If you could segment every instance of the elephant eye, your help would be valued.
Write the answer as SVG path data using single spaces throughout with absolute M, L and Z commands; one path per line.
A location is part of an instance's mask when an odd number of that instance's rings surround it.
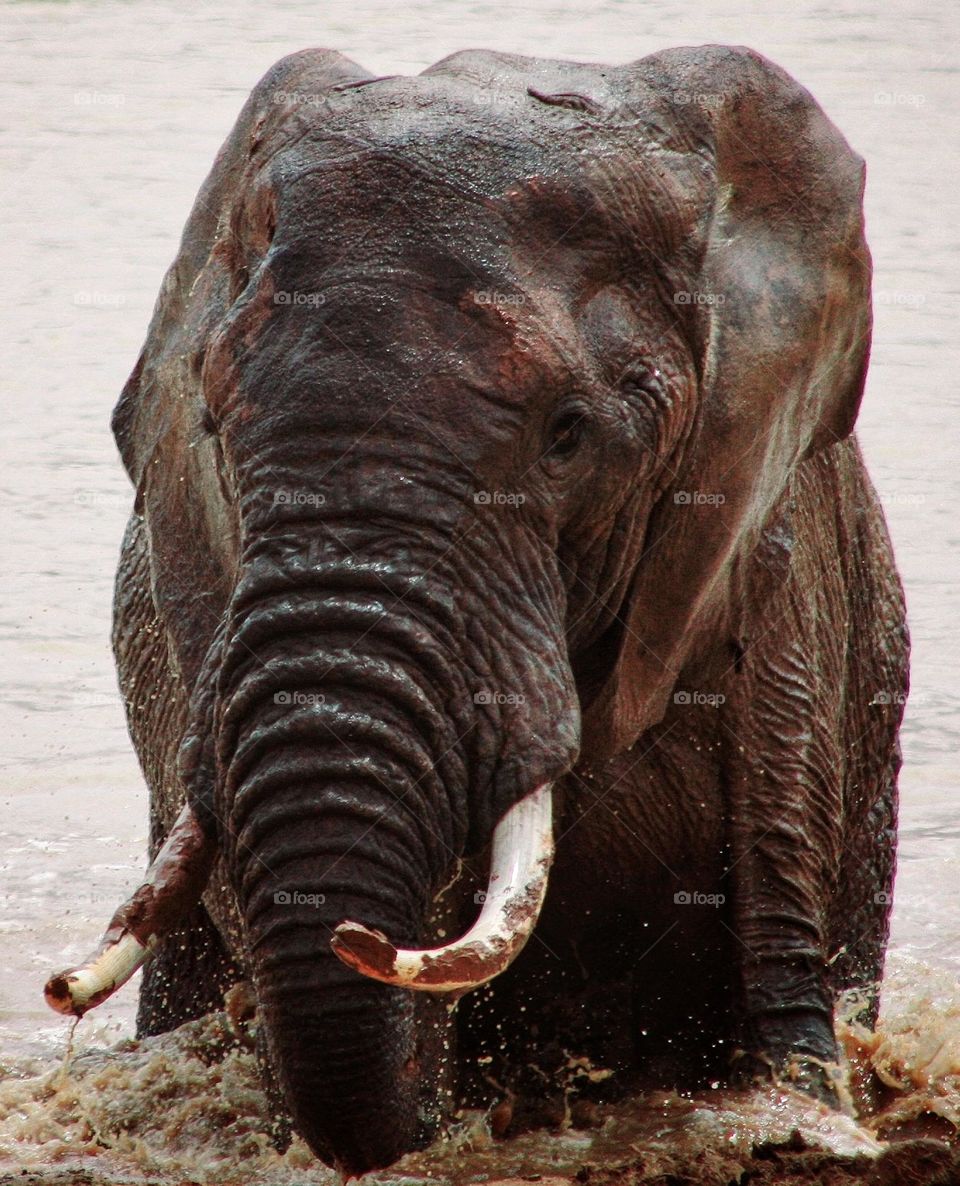
M 565 413 L 556 420 L 551 431 L 550 442 L 544 456 L 548 459 L 564 460 L 574 453 L 582 441 L 588 422 L 586 413 L 581 410 L 574 410 Z

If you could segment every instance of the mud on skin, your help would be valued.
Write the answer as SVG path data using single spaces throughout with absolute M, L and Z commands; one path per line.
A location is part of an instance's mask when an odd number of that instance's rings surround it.
M 834 993 L 859 987 L 869 1025 L 886 940 L 894 857 L 899 727 L 907 681 L 905 611 L 883 517 L 852 434 L 870 351 L 870 263 L 862 223 L 863 165 L 805 90 L 750 50 L 674 49 L 615 69 L 473 51 L 455 55 L 415 77 L 376 78 L 334 51 L 309 50 L 280 61 L 252 93 L 198 198 L 113 425 L 136 498 L 118 573 L 114 644 L 132 735 L 150 785 L 152 854 L 187 800 L 219 853 L 201 906 L 160 944 L 143 987 L 140 1033 L 157 1034 L 209 1011 L 239 974 L 252 979 L 262 1017 L 261 1063 L 272 1093 L 318 1156 L 354 1174 L 386 1165 L 428 1140 L 476 1068 L 494 1066 L 500 1084 L 555 1048 L 615 1071 L 614 1084 L 663 1090 L 800 1071 L 808 1092 L 830 1099 Z M 495 829 L 543 784 L 553 784 L 556 859 L 535 937 L 487 993 L 464 997 L 456 1016 L 400 988 L 365 980 L 334 956 L 329 936 L 345 919 L 382 932 L 395 947 L 429 947 L 473 924 Z M 681 92 L 717 96 L 709 105 L 680 102 Z

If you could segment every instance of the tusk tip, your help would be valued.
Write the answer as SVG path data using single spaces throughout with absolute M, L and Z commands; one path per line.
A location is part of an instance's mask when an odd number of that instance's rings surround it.
M 44 997 L 47 1004 L 54 1011 L 67 1016 L 82 1016 L 83 1010 L 79 1009 L 75 1003 L 70 988 L 70 982 L 71 972 L 65 971 L 52 976 L 46 983 L 44 987 Z
M 356 922 L 345 921 L 336 928 L 330 942 L 334 952 L 346 965 L 367 976 L 386 976 L 394 974 L 397 950 L 382 932 L 368 928 Z

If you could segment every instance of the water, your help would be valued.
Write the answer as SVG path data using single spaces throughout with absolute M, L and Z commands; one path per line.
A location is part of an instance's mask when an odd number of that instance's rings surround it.
M 3 583 L 0 640 L 5 692 L 0 707 L 4 770 L 0 809 L 0 1063 L 41 1074 L 64 1047 L 67 1029 L 43 1005 L 39 990 L 48 972 L 82 958 L 144 865 L 146 796 L 122 717 L 108 645 L 111 583 L 130 494 L 107 429 L 110 408 L 136 358 L 155 296 L 199 184 L 252 85 L 278 56 L 311 45 L 332 45 L 376 72 L 415 72 L 455 49 L 477 46 L 619 63 L 671 45 L 716 41 L 750 44 L 805 82 L 868 163 L 867 218 L 876 267 L 876 347 L 858 433 L 886 508 L 907 592 L 914 646 L 913 688 L 904 731 L 900 865 L 892 937 L 895 983 L 884 1004 L 891 1033 L 931 1026 L 932 1007 L 919 986 L 933 976 L 941 1010 L 960 1009 L 960 911 L 960 819 L 951 795 L 960 780 L 960 686 L 956 621 L 960 600 L 960 437 L 954 425 L 960 221 L 956 162 L 945 152 L 955 135 L 959 10 L 947 0 L 831 3 L 718 0 L 709 5 L 601 0 L 511 6 L 444 0 L 422 3 L 293 0 L 279 8 L 246 1 L 149 5 L 68 2 L 0 4 L 4 252 L 2 385 Z M 130 1034 L 136 993 L 131 985 L 79 1029 L 78 1046 L 89 1050 Z

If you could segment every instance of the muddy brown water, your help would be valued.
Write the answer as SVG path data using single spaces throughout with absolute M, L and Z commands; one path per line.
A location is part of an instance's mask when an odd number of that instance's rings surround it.
M 943 1143 L 960 1125 L 960 879 L 958 611 L 960 607 L 960 435 L 956 428 L 958 213 L 955 126 L 960 10 L 948 0 L 769 4 L 761 0 L 545 3 L 391 2 L 138 4 L 0 3 L 3 221 L 3 551 L 0 850 L 0 1169 L 18 1182 L 324 1182 L 332 1179 L 297 1142 L 282 1159 L 268 1144 L 266 1109 L 246 1046 L 230 1046 L 223 1017 L 144 1045 L 131 1044 L 134 984 L 78 1027 L 71 1063 L 63 1067 L 68 1027 L 45 1009 L 39 991 L 47 974 L 82 957 L 144 865 L 146 796 L 125 730 L 108 647 L 111 580 L 130 495 L 107 429 L 108 412 L 140 348 L 151 306 L 196 191 L 251 85 L 282 54 L 311 45 L 333 45 L 379 72 L 416 71 L 454 49 L 480 45 L 527 53 L 622 62 L 666 46 L 717 41 L 749 44 L 771 57 L 809 86 L 868 163 L 867 217 L 876 266 L 875 353 L 859 433 L 888 516 L 907 590 L 914 644 L 913 693 L 905 722 L 901 854 L 881 1026 L 876 1037 L 843 1033 L 855 1067 L 880 1086 L 880 1110 L 857 1123 L 784 1092 L 652 1097 L 594 1119 L 598 1125 L 493 1142 L 483 1115 L 469 1115 L 442 1145 L 397 1167 L 384 1181 L 689 1182 L 765 1181 L 960 1181 Z

